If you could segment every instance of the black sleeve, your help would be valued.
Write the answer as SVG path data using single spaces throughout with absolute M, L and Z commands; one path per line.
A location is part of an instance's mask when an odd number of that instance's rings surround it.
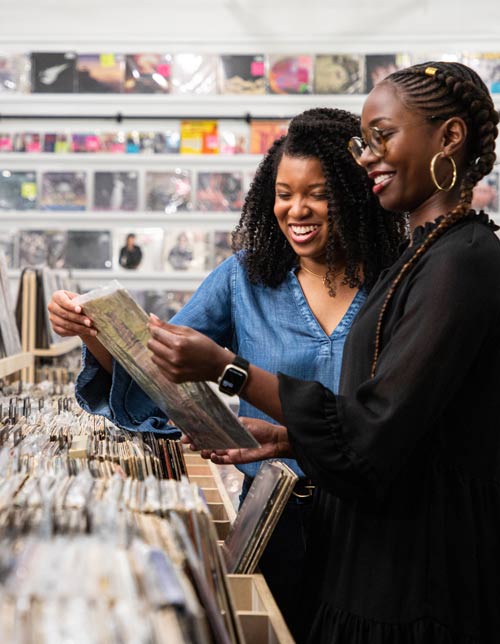
M 383 493 L 405 465 L 421 439 L 435 428 L 450 401 L 464 385 L 467 373 L 487 338 L 499 321 L 500 297 L 496 274 L 500 271 L 498 246 L 483 248 L 472 240 L 446 253 L 438 250 L 423 257 L 414 273 L 403 312 L 397 321 L 391 337 L 382 348 L 375 376 L 361 383 L 348 397 L 336 396 L 318 383 L 305 383 L 280 374 L 280 396 L 291 443 L 300 466 L 319 485 L 336 494 L 363 494 L 374 486 L 377 493 Z

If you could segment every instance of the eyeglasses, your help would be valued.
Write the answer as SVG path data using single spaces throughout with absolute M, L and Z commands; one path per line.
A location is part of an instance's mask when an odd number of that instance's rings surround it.
M 383 158 L 386 152 L 387 139 L 396 131 L 392 128 L 386 131 L 374 126 L 368 128 L 366 138 L 354 136 L 349 140 L 348 147 L 351 154 L 358 165 L 361 165 L 361 158 L 367 146 L 373 155 L 380 159 Z M 444 117 L 436 116 L 430 116 L 425 118 L 424 122 L 415 124 L 412 126 L 419 126 L 424 125 L 426 121 L 440 120 L 444 120 Z

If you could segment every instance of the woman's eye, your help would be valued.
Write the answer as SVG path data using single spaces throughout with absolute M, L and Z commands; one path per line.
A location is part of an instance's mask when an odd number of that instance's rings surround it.
M 276 193 L 276 197 L 283 200 L 288 198 L 291 196 L 287 193 Z
M 319 200 L 326 200 L 327 198 L 327 197 L 326 193 L 316 193 L 311 195 L 314 199 Z

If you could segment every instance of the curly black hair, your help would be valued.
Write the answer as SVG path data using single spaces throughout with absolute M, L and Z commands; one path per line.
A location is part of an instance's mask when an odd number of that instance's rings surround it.
M 274 214 L 275 184 L 278 167 L 283 155 L 297 158 L 314 158 L 320 161 L 326 184 L 329 238 L 326 250 L 327 270 L 326 281 L 330 295 L 335 296 L 334 279 L 339 270 L 339 257 L 345 272 L 343 282 L 353 288 L 363 285 L 368 289 L 373 286 L 382 268 L 391 264 L 398 257 L 398 248 L 406 233 L 405 218 L 401 215 L 385 211 L 372 192 L 371 184 L 364 169 L 357 165 L 348 150 L 349 139 L 360 134 L 360 118 L 346 111 L 328 108 L 316 108 L 305 111 L 291 120 L 287 135 L 275 141 L 259 166 L 245 201 L 239 223 L 233 234 L 233 251 L 244 251 L 238 255 L 251 282 L 275 287 L 283 282 L 288 271 L 298 264 L 297 256 L 281 231 Z
M 460 63 L 446 62 L 428 62 L 393 72 L 381 82 L 394 86 L 402 103 L 410 110 L 419 112 L 425 116 L 431 116 L 442 121 L 452 117 L 461 117 L 467 125 L 466 156 L 466 164 L 460 184 L 460 195 L 458 204 L 450 212 L 446 213 L 439 223 L 426 237 L 400 271 L 392 283 L 379 314 L 371 372 L 372 377 L 375 373 L 380 349 L 380 342 L 384 315 L 395 291 L 404 276 L 441 235 L 454 224 L 464 218 L 476 214 L 471 209 L 473 188 L 478 181 L 492 170 L 496 158 L 495 149 L 495 142 L 498 132 L 499 117 L 487 87 L 477 73 L 472 69 Z

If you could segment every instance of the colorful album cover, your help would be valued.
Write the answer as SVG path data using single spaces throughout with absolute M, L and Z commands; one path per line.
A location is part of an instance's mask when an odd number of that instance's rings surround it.
M 115 266 L 119 267 L 120 252 L 126 245 L 128 235 L 132 234 L 135 235 L 135 245 L 140 248 L 142 255 L 141 261 L 135 270 L 142 272 L 153 272 L 162 270 L 163 228 L 135 228 L 113 228 L 113 254 Z
M 370 54 L 365 56 L 365 92 L 367 93 L 371 91 L 375 85 L 392 73 L 409 65 L 410 63 L 410 56 L 406 54 Z
M 314 93 L 319 94 L 358 94 L 364 92 L 364 56 L 360 55 L 339 54 L 337 55 L 316 55 L 314 69 Z
M 95 133 L 73 133 L 71 136 L 71 151 L 75 153 L 95 153 L 100 151 L 101 144 L 99 135 Z
M 108 230 L 68 230 L 67 235 L 65 262 L 64 267 L 78 269 L 112 269 L 112 253 L 111 232 Z
M 249 124 L 243 121 L 231 120 L 224 120 L 219 122 L 219 150 L 220 154 L 232 155 L 235 154 L 245 154 L 249 153 L 250 137 L 250 128 Z
M 64 132 L 52 133 L 48 132 L 43 134 L 43 138 L 42 151 L 46 153 L 65 153 L 69 152 L 71 148 L 70 143 L 70 135 Z
M 274 94 L 308 94 L 312 93 L 313 68 L 313 57 L 308 55 L 268 55 L 268 81 L 269 91 Z
M 473 190 L 472 208 L 478 211 L 483 209 L 486 213 L 499 214 L 499 171 L 495 170 L 488 175 L 482 178 L 476 185 Z
M 21 230 L 19 233 L 19 267 L 23 268 L 27 266 L 46 266 L 52 268 L 60 268 L 65 265 L 66 243 L 66 232 L 61 230 Z
M 180 124 L 173 123 L 171 126 L 161 131 L 156 131 L 154 134 L 153 146 L 154 144 L 154 152 L 158 154 L 177 154 L 180 150 Z
M 218 122 L 214 120 L 205 121 L 189 120 L 182 120 L 180 127 L 180 154 L 217 154 L 219 150 L 218 145 Z
M 31 55 L 31 91 L 34 93 L 72 93 L 76 91 L 76 83 L 77 79 L 76 70 L 76 64 L 77 54 L 74 52 L 61 52 L 57 53 L 47 52 L 33 52 Z
M 216 231 L 214 233 L 214 248 L 213 269 L 233 254 L 232 247 L 232 231 Z
M 126 69 L 125 74 L 124 91 L 127 93 L 169 93 L 172 68 L 172 56 L 167 54 L 143 53 L 138 54 L 133 54 L 125 56 Z
M 138 207 L 138 173 L 133 171 L 129 172 L 106 172 L 96 171 L 94 174 L 94 210 L 127 211 L 135 211 Z
M 196 208 L 201 211 L 214 211 L 218 212 L 229 211 L 238 211 L 242 209 L 244 199 L 243 180 L 243 176 L 241 172 L 199 172 L 197 179 Z
M 124 76 L 124 59 L 122 55 L 104 53 L 100 54 L 79 54 L 77 64 L 78 88 L 78 93 L 118 93 L 122 91 Z
M 139 132 L 139 150 L 141 154 L 154 154 L 155 152 L 154 145 L 155 133 L 150 131 L 151 132 L 147 132 L 141 131 L 143 132 Z
M 148 313 L 152 313 L 164 321 L 168 321 L 185 306 L 192 296 L 194 291 L 171 291 L 149 290 L 142 293 L 143 299 L 141 304 L 144 310 Z
M 13 134 L 10 132 L 0 132 L 0 152 L 13 152 Z
M 137 131 L 131 131 L 126 134 L 125 141 L 125 152 L 128 154 L 135 154 L 140 152 L 140 133 Z
M 288 121 L 284 120 L 252 120 L 250 127 L 250 154 L 265 154 L 277 138 L 286 135 L 288 128 Z
M 500 93 L 500 52 L 476 53 L 472 53 L 468 52 L 463 54 L 462 59 L 463 63 L 473 68 L 480 76 L 492 94 Z
M 45 153 L 54 153 L 56 144 L 57 134 L 55 133 L 44 133 L 43 138 L 42 151 Z
M 28 57 L 22 54 L 14 54 L 0 53 L 0 93 L 5 92 L 22 92 L 29 91 L 29 62 Z
M 111 154 L 121 154 L 127 152 L 127 135 L 122 131 L 112 132 L 102 133 L 99 138 L 100 140 L 100 151 Z
M 0 171 L 0 210 L 31 210 L 36 209 L 37 195 L 36 171 L 13 171 L 5 169 Z
M 265 68 L 265 59 L 264 55 L 221 55 L 219 61 L 219 92 L 223 94 L 266 94 Z
M 41 194 L 40 205 L 43 210 L 86 210 L 86 172 L 45 172 L 42 174 L 41 187 Z
M 200 272 L 208 270 L 210 266 L 209 245 L 209 234 L 206 230 L 193 228 L 185 229 L 177 227 L 170 227 L 164 231 L 164 237 L 162 253 L 162 265 L 166 271 Z
M 173 92 L 177 94 L 198 95 L 212 95 L 216 94 L 217 84 L 217 57 L 214 55 L 205 55 L 182 53 L 173 56 L 172 71 L 172 86 Z
M 150 171 L 146 172 L 145 184 L 146 186 L 146 210 L 151 211 L 163 211 L 168 214 L 175 213 L 181 211 L 189 211 L 193 209 L 191 175 L 190 171 L 177 168 L 175 170 L 164 172 L 156 172 Z

